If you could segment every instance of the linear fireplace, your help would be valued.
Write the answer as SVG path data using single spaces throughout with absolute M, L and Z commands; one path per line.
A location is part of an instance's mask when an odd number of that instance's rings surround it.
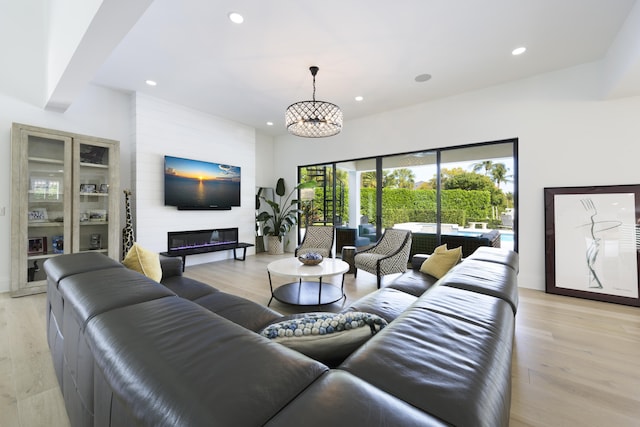
M 223 228 L 219 229 L 197 230 L 188 231 L 168 232 L 168 252 L 182 252 L 187 251 L 193 254 L 201 252 L 203 253 L 226 249 L 232 249 L 238 245 L 238 228 Z
M 186 256 L 214 252 L 229 250 L 233 250 L 233 256 L 235 260 L 245 261 L 247 248 L 255 246 L 255 244 L 238 242 L 238 228 L 218 228 L 220 229 L 197 230 L 173 232 L 168 232 L 168 248 L 167 252 L 162 252 L 161 255 L 182 258 L 182 268 L 184 272 L 186 264 Z M 243 249 L 241 258 L 237 255 L 237 249 Z

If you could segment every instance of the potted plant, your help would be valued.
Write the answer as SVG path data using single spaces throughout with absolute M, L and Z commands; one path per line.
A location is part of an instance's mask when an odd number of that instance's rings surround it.
M 258 221 L 264 222 L 263 230 L 264 234 L 268 236 L 268 252 L 271 254 L 280 254 L 284 253 L 283 244 L 283 238 L 297 222 L 299 210 L 298 205 L 299 201 L 294 196 L 298 189 L 309 188 L 315 187 L 315 181 L 300 183 L 295 187 L 285 196 L 286 192 L 285 183 L 283 178 L 279 178 L 276 185 L 274 199 L 270 200 L 261 195 L 260 198 L 266 202 L 271 209 L 271 212 L 267 211 L 260 212 L 257 218 Z

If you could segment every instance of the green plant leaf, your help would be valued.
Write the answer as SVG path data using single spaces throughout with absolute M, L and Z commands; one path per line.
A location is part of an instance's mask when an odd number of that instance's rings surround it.
M 259 221 L 266 221 L 273 217 L 272 215 L 265 211 L 262 212 L 261 211 L 257 217 L 258 222 Z
M 285 195 L 285 183 L 284 178 L 279 178 L 277 182 L 275 191 L 277 195 L 281 197 Z

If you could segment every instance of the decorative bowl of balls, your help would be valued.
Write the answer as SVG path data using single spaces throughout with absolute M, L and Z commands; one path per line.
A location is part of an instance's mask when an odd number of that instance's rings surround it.
M 316 265 L 322 262 L 323 258 L 320 254 L 313 252 L 309 252 L 298 257 L 298 260 L 304 264 L 309 266 Z

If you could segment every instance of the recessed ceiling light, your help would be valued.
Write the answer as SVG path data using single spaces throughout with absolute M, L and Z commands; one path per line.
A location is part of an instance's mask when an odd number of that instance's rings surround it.
M 415 81 L 418 82 L 425 82 L 431 79 L 432 76 L 429 74 L 420 74 L 415 77 Z
M 157 84 L 157 82 L 152 80 L 146 80 L 145 83 L 150 86 L 156 86 Z
M 231 12 L 228 15 L 228 19 L 229 17 L 230 21 L 236 24 L 240 24 L 243 23 L 244 19 L 242 15 L 239 13 L 235 12 Z
M 266 126 L 273 126 L 274 124 L 273 122 L 269 121 L 265 123 L 268 125 Z
M 362 101 L 363 101 L 364 97 L 363 99 L 363 96 L 357 96 L 356 95 L 355 100 L 359 102 Z
M 523 54 L 526 50 L 526 47 L 518 47 L 512 51 L 512 55 L 516 56 L 519 55 Z

